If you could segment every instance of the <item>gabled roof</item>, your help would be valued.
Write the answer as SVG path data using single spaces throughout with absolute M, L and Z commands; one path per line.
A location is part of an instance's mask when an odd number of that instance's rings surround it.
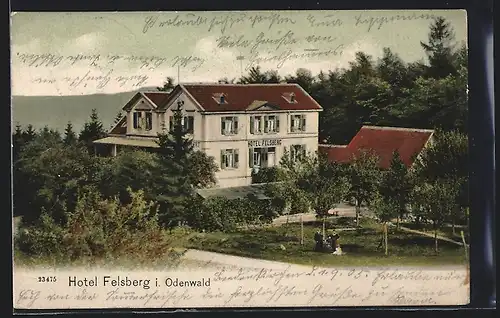
M 390 163 L 394 152 L 398 151 L 403 162 L 408 168 L 412 165 L 416 156 L 421 153 L 432 136 L 434 130 L 404 128 L 371 126 L 363 126 L 353 138 L 348 145 L 319 145 L 319 152 L 327 154 L 328 158 L 333 161 L 344 163 L 351 161 L 354 156 L 358 155 L 363 151 L 370 151 L 376 154 L 380 158 L 379 167 L 386 169 L 390 167 Z
M 137 100 L 142 97 L 146 99 L 151 105 L 154 109 L 161 107 L 168 99 L 171 93 L 157 91 L 159 92 L 140 92 L 136 93 L 122 109 L 125 111 L 130 111 L 134 105 Z
M 125 116 L 123 116 L 117 124 L 110 130 L 108 134 L 113 135 L 125 135 L 126 133 L 127 128 L 126 123 L 127 117 Z
M 304 110 L 322 110 L 322 108 L 310 95 L 297 84 L 181 84 L 182 89 L 188 93 L 204 111 L 213 112 L 247 111 L 256 110 L 262 106 L 269 106 L 269 111 L 274 109 L 281 110 L 297 111 Z M 295 95 L 295 102 L 290 104 L 284 96 L 289 96 L 291 92 Z M 224 94 L 224 103 L 220 105 L 215 97 L 222 94 Z M 256 107 L 255 103 L 257 101 L 266 102 Z

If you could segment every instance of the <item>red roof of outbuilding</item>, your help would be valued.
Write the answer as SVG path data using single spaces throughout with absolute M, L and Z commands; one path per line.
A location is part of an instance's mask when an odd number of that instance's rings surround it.
M 184 88 L 200 105 L 204 111 L 218 112 L 221 111 L 244 111 L 256 101 L 265 102 L 267 106 L 281 110 L 322 110 L 321 106 L 304 90 L 297 84 L 181 84 Z M 218 99 L 213 97 L 224 93 L 225 99 L 225 104 L 219 104 Z M 290 103 L 286 98 L 292 92 L 295 96 L 295 103 Z
M 349 162 L 356 155 L 363 151 L 371 151 L 377 155 L 380 159 L 379 166 L 384 169 L 389 168 L 394 151 L 398 151 L 402 160 L 408 167 L 412 165 L 415 158 L 423 149 L 433 134 L 433 130 L 387 127 L 367 126 L 363 126 L 353 138 L 349 144 L 345 146 L 327 145 L 319 145 L 319 152 L 326 153 L 330 160 L 343 163 Z

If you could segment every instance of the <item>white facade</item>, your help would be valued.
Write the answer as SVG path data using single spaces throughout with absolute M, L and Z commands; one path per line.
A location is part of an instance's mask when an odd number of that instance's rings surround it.
M 226 187 L 243 186 L 251 184 L 252 171 L 262 167 L 270 167 L 278 164 L 286 148 L 294 153 L 298 151 L 317 152 L 318 145 L 319 110 L 308 110 L 286 111 L 266 108 L 243 111 L 230 111 L 210 112 L 203 110 L 193 98 L 185 90 L 179 90 L 169 99 L 168 104 L 157 110 L 146 97 L 140 97 L 126 113 L 126 138 L 145 139 L 155 138 L 162 129 L 168 129 L 171 124 L 173 113 L 179 102 L 183 103 L 182 108 L 185 117 L 184 121 L 186 126 L 191 132 L 196 148 L 201 149 L 214 159 L 219 167 L 216 177 L 218 181 L 218 187 Z

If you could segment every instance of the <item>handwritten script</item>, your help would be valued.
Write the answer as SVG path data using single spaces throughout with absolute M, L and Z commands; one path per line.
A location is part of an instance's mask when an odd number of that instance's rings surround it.
M 465 282 L 466 274 L 465 269 L 433 270 L 418 269 L 406 270 L 389 268 L 385 269 L 338 269 L 289 265 L 291 266 L 276 268 L 254 268 L 226 267 L 212 268 L 190 272 L 177 271 L 161 272 L 118 272 L 88 271 L 65 271 L 59 270 L 49 274 L 57 278 L 57 282 L 41 284 L 35 279 L 41 275 L 48 275 L 47 271 L 17 269 L 15 277 L 14 288 L 15 307 L 36 309 L 51 308 L 122 308 L 133 307 L 142 308 L 240 306 L 367 306 L 377 305 L 408 306 L 450 305 L 466 304 L 468 300 L 468 288 Z M 151 282 L 151 288 L 140 288 L 135 282 L 146 282 Z
M 307 67 L 307 63 L 339 61 L 353 40 L 348 37 L 350 30 L 357 30 L 363 34 L 377 31 L 395 24 L 419 20 L 430 20 L 436 17 L 432 14 L 417 12 L 386 13 L 321 11 L 285 12 L 250 12 L 152 13 L 135 17 L 137 24 L 121 23 L 119 16 L 99 15 L 94 16 L 94 21 L 104 28 L 109 25 L 122 27 L 124 34 L 133 34 L 137 47 L 150 49 L 151 54 L 138 53 L 135 49 L 113 51 L 113 47 L 87 45 L 79 54 L 68 54 L 60 53 L 73 48 L 62 49 L 54 43 L 54 49 L 40 52 L 21 47 L 18 51 L 13 47 L 13 76 L 15 89 L 17 81 L 23 81 L 22 88 L 27 85 L 40 86 L 42 91 L 55 89 L 62 94 L 80 92 L 93 93 L 103 91 L 116 91 L 131 90 L 147 86 L 160 86 L 166 77 L 182 77 L 184 81 L 214 81 L 220 78 L 242 76 L 243 70 L 261 66 L 266 69 L 280 70 L 285 66 Z M 108 38 L 113 35 L 102 32 Z M 105 44 L 108 39 L 101 39 Z

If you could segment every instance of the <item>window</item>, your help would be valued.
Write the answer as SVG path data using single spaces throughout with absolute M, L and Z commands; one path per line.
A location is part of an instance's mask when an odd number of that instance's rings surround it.
M 236 149 L 223 149 L 225 150 L 221 150 L 221 169 L 231 169 L 238 168 L 239 160 L 239 151 Z
M 284 93 L 282 96 L 288 103 L 295 104 L 297 103 L 296 97 L 294 93 L 292 92 L 288 92 L 290 93 Z
M 212 95 L 213 99 L 219 104 L 227 104 L 227 102 L 226 95 L 223 93 L 217 93 Z
M 189 134 L 193 134 L 194 130 L 194 116 L 185 116 L 183 119 L 183 127 L 185 131 Z
M 181 120 L 181 126 L 182 124 L 184 130 L 189 134 L 193 134 L 194 132 L 194 116 L 184 116 Z M 169 119 L 169 130 L 172 131 L 174 127 L 174 116 L 170 116 Z
M 270 115 L 266 116 L 254 116 L 250 117 L 250 133 L 252 134 L 271 133 L 275 133 L 279 132 L 279 119 L 277 115 Z
M 302 158 L 306 155 L 306 150 L 305 145 L 292 145 L 290 149 L 290 152 L 291 160 L 294 161 L 300 160 Z
M 261 148 L 251 148 L 249 154 L 249 168 L 256 167 L 270 167 L 275 165 L 275 157 L 276 147 L 263 147 Z
M 254 116 L 250 117 L 250 133 L 253 134 L 261 134 L 262 132 L 262 125 L 263 119 L 262 121 L 262 116 Z
M 146 112 L 146 122 L 145 129 L 148 130 L 152 130 L 152 112 Z
M 265 116 L 265 124 L 264 131 L 267 133 L 275 133 L 279 132 L 279 120 L 278 116 L 274 115 L 268 115 L 270 116 Z
M 306 115 L 304 114 L 300 114 L 302 115 L 290 115 L 290 132 L 302 132 L 306 131 Z
M 236 117 L 222 117 L 221 120 L 221 134 L 224 135 L 233 135 L 237 134 L 238 128 L 238 118 Z
M 134 112 L 133 115 L 133 128 L 136 129 L 140 129 L 141 126 L 140 126 L 142 118 L 142 112 Z
M 152 112 L 147 112 L 137 111 L 133 113 L 133 125 L 134 129 L 140 129 L 151 130 L 152 128 Z

